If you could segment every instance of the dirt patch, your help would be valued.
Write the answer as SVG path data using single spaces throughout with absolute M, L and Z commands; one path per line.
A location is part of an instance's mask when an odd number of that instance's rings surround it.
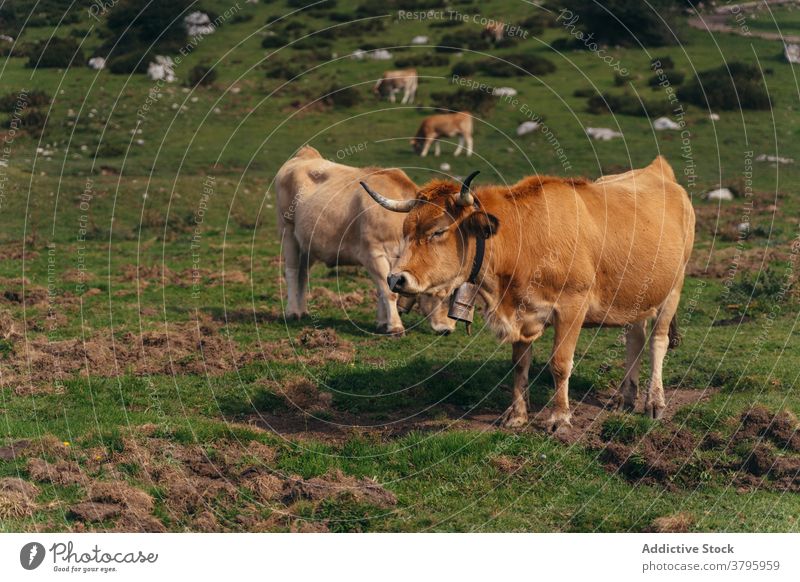
M 742 414 L 740 427 L 734 435 L 733 440 L 737 441 L 745 438 L 762 437 L 770 440 L 776 445 L 793 451 L 800 452 L 800 425 L 795 417 L 787 411 L 774 414 L 764 407 L 759 405 L 754 405 Z
M 210 374 L 222 374 L 262 358 L 260 353 L 241 349 L 238 344 L 224 334 L 218 324 L 210 320 L 173 323 L 167 327 L 138 333 L 128 332 L 112 338 L 110 334 L 99 334 L 89 338 L 52 341 L 42 338 L 16 343 L 10 357 L 0 362 L 0 370 L 10 385 L 49 384 L 55 378 L 67 378 L 75 375 L 109 377 L 129 373 L 137 375 Z
M 153 511 L 154 503 L 153 498 L 148 494 L 140 489 L 131 486 L 123 482 L 115 481 L 117 482 L 97 482 L 91 485 L 89 496 L 92 501 L 111 503 L 117 504 L 128 510 L 143 514 L 147 514 Z
M 123 508 L 120 504 L 99 502 L 88 501 L 74 504 L 69 509 L 69 516 L 84 522 L 99 522 L 108 520 L 119 516 L 122 512 Z
M 16 243 L 11 243 L 0 245 L 0 260 L 21 260 L 24 258 L 29 261 L 36 260 L 39 256 L 39 252 L 25 247 L 21 241 Z
M 63 282 L 77 284 L 83 284 L 89 280 L 98 279 L 92 272 L 73 268 L 67 270 L 62 274 L 61 278 Z
M 517 457 L 512 457 L 504 455 L 499 455 L 490 459 L 490 464 L 499 471 L 506 474 L 513 474 L 517 472 L 525 465 L 526 461 L 525 459 L 521 459 Z
M 353 291 L 344 293 L 340 292 L 336 292 L 324 287 L 316 287 L 308 294 L 309 302 L 317 308 L 322 309 L 336 308 L 348 311 L 361 306 L 368 300 L 368 294 L 361 291 Z
M 0 519 L 19 519 L 31 516 L 37 507 L 35 500 L 39 492 L 38 487 L 32 483 L 18 478 L 9 477 L 0 479 Z
M 302 329 L 297 337 L 297 344 L 309 352 L 304 358 L 304 362 L 321 365 L 329 361 L 335 361 L 344 363 L 352 361 L 355 351 L 350 343 L 340 339 L 334 330 L 330 328 L 315 328 L 307 327 Z
M 86 476 L 76 462 L 61 460 L 54 463 L 50 463 L 41 458 L 32 458 L 28 460 L 27 467 L 28 474 L 34 481 L 50 483 L 58 485 L 86 484 L 88 480 Z
M 17 458 L 23 456 L 24 451 L 30 447 L 30 441 L 22 439 L 14 442 L 6 446 L 0 447 L 0 460 L 7 461 L 15 460 Z
M 384 508 L 393 506 L 397 504 L 397 499 L 394 494 L 388 491 L 371 479 L 358 479 L 345 475 L 338 469 L 323 476 L 305 480 L 298 477 L 288 478 L 284 484 L 283 497 L 284 502 L 288 504 L 299 500 L 322 501 L 331 499 L 338 500 L 349 498 L 357 502 L 369 504 Z
M 693 516 L 684 512 L 679 513 L 655 518 L 651 524 L 650 531 L 658 533 L 685 533 L 689 531 L 696 521 Z
M 671 488 L 678 483 L 689 486 L 695 483 L 693 479 L 695 471 L 687 470 L 694 467 L 689 463 L 698 444 L 698 438 L 690 431 L 670 423 L 666 423 L 648 432 L 632 445 L 612 441 L 607 443 L 601 451 L 600 458 L 606 464 L 608 469 L 619 474 L 630 481 L 652 484 L 658 484 Z
M 319 391 L 317 384 L 304 377 L 294 377 L 279 381 L 275 381 L 267 379 L 262 382 L 267 390 L 281 397 L 290 409 L 298 409 L 305 413 L 315 413 L 330 409 L 332 402 L 332 394 Z

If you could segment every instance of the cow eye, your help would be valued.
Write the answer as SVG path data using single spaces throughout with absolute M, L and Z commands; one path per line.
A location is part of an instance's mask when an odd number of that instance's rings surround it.
M 442 237 L 447 231 L 447 228 L 437 230 L 430 235 L 430 239 L 434 239 Z

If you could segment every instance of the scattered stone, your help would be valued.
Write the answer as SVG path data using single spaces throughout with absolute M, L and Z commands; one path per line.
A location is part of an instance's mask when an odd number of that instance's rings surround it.
M 105 69 L 106 63 L 106 59 L 102 57 L 94 57 L 88 60 L 88 66 L 95 70 L 101 70 Z
M 720 118 L 719 114 L 715 113 L 710 113 L 709 115 L 709 119 L 712 121 L 719 121 L 720 119 Z
M 199 11 L 195 11 L 187 15 L 184 19 L 184 26 L 189 37 L 210 35 L 214 33 L 216 29 L 211 20 L 208 14 Z
M 585 131 L 586 131 L 587 136 L 599 141 L 609 141 L 615 138 L 623 137 L 622 133 L 609 128 L 599 128 L 587 127 Z
M 452 169 L 451 168 L 450 164 L 445 162 L 440 165 L 440 170 L 444 172 L 448 172 Z
M 516 96 L 519 92 L 515 89 L 510 87 L 500 87 L 493 90 L 493 94 L 498 97 Z
M 535 131 L 539 128 L 540 124 L 534 121 L 525 121 L 518 126 L 516 133 L 519 137 Z
M 790 164 L 794 163 L 794 159 L 786 157 L 769 155 L 765 154 L 761 154 L 755 158 L 755 161 L 760 162 L 765 162 L 781 164 Z
M 732 201 L 734 198 L 734 196 L 730 189 L 726 188 L 718 188 L 707 193 L 705 197 L 709 200 Z
M 159 55 L 148 66 L 147 74 L 150 80 L 157 81 L 162 80 L 169 83 L 176 81 L 177 78 L 174 72 L 174 63 L 171 57 Z
M 784 43 L 784 55 L 787 61 L 792 64 L 800 64 L 800 44 L 794 44 Z
M 681 126 L 667 117 L 660 117 L 653 121 L 653 128 L 658 131 L 667 130 L 680 130 Z
M 417 35 L 419 36 L 415 36 L 411 41 L 411 44 L 419 45 L 423 45 L 428 43 L 429 39 L 428 36 L 421 35 Z

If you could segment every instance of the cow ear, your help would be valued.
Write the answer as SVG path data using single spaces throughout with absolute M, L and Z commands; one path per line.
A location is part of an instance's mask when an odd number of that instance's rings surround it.
M 464 221 L 464 225 L 467 232 L 476 236 L 480 236 L 485 239 L 487 239 L 495 235 L 499 227 L 499 220 L 493 215 L 479 210 L 474 212 Z

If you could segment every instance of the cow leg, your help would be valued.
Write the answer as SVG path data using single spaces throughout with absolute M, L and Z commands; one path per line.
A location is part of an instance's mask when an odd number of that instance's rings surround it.
M 425 139 L 425 143 L 424 145 L 421 153 L 421 157 L 426 157 L 431 145 L 433 141 L 433 138 L 425 136 L 427 137 L 423 138 Z
M 434 143 L 434 153 L 435 157 L 439 157 L 441 152 L 440 147 L 440 142 L 441 141 L 437 140 Z
M 564 426 L 570 426 L 571 413 L 569 407 L 568 386 L 573 364 L 573 357 L 587 308 L 581 306 L 557 312 L 554 325 L 555 333 L 554 344 L 550 362 L 550 368 L 555 387 L 555 392 L 553 410 L 548 421 L 549 430 L 555 431 Z
M 465 136 L 467 151 L 467 157 L 471 156 L 473 152 L 473 139 L 471 135 L 466 135 L 468 136 Z
M 389 99 L 391 103 L 395 103 L 396 101 L 396 92 L 395 88 L 390 90 Z
M 529 391 L 528 380 L 529 369 L 531 361 L 531 342 L 518 341 L 512 344 L 512 358 L 514 366 L 514 374 L 512 400 L 512 404 L 501 417 L 502 426 L 506 428 L 519 428 L 528 425 L 528 408 L 529 400 L 528 395 Z
M 617 408 L 633 412 L 637 398 L 639 377 L 641 358 L 645 342 L 646 323 L 643 321 L 632 323 L 626 330 L 626 350 L 625 373 L 623 380 L 616 398 L 617 402 Z
M 377 288 L 378 300 L 378 333 L 386 333 L 399 335 L 403 334 L 404 330 L 397 306 L 398 295 L 389 289 L 387 279 L 390 272 L 390 262 L 384 255 L 371 256 L 365 265 Z
M 295 237 L 292 224 L 285 224 L 282 230 L 283 234 L 282 247 L 284 262 L 284 270 L 287 287 L 287 293 L 286 314 L 287 318 L 299 319 L 308 314 L 306 300 L 306 294 L 308 266 L 308 259 L 303 254 Z
M 662 377 L 663 361 L 669 345 L 669 330 L 670 324 L 677 310 L 680 298 L 680 286 L 674 289 L 659 310 L 654 323 L 650 341 L 651 369 L 651 378 L 644 411 L 645 415 L 655 419 L 660 419 L 663 415 L 666 406 L 665 402 Z
M 460 134 L 457 148 L 454 153 L 454 156 L 459 156 L 463 148 L 464 144 L 464 136 Z
M 403 97 L 401 103 L 404 104 L 408 104 L 410 101 L 410 92 L 408 86 L 406 86 L 405 88 L 404 86 Z

